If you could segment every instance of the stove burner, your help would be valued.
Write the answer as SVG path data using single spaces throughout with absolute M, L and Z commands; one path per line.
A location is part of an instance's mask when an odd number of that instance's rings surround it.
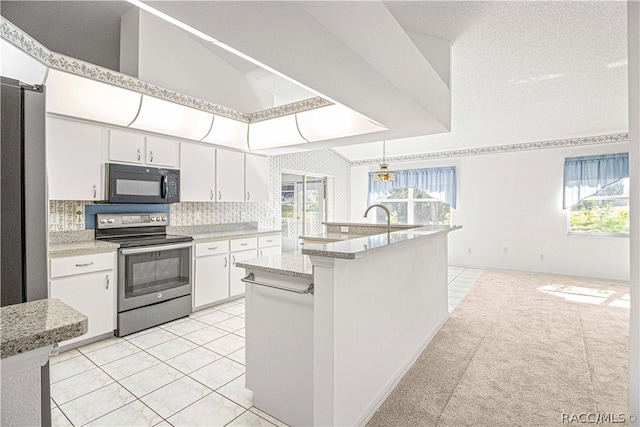
M 99 239 L 119 244 L 121 248 L 140 247 L 145 246 L 169 244 L 175 243 L 192 241 L 192 236 L 165 235 L 145 236 L 123 236 Z
M 163 245 L 182 242 L 188 242 L 193 240 L 191 236 L 167 235 L 166 230 L 169 221 L 166 213 L 116 213 L 112 214 L 96 214 L 96 221 L 97 227 L 95 233 L 95 239 L 117 243 L 123 248 L 139 247 L 146 246 Z

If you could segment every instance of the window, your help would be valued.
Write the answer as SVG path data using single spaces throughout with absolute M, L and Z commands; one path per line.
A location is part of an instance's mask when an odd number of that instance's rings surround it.
M 606 186 L 592 196 L 587 197 L 571 207 L 569 214 L 569 232 L 581 233 L 615 235 L 629 235 L 629 178 L 625 178 L 614 183 Z
M 389 208 L 391 215 L 391 222 L 401 224 L 451 224 L 451 207 L 456 208 L 456 167 L 441 167 L 439 168 L 395 170 L 396 180 L 389 182 L 375 182 L 372 173 L 369 174 L 369 181 L 368 204 L 379 203 L 383 204 Z M 376 209 L 375 214 L 371 215 L 373 222 L 387 222 L 384 212 Z
M 569 232 L 584 234 L 613 235 L 629 235 L 629 168 L 628 153 L 617 153 L 604 155 L 569 158 L 565 159 L 564 174 L 564 198 L 563 207 L 568 209 L 569 221 Z
M 381 198 L 373 202 L 383 204 L 390 210 L 391 216 L 391 223 L 404 224 L 430 224 L 449 225 L 451 222 L 451 206 L 436 199 L 431 197 L 426 193 L 416 188 L 395 188 Z M 377 209 L 372 217 L 372 222 L 386 222 L 386 216 L 382 210 Z

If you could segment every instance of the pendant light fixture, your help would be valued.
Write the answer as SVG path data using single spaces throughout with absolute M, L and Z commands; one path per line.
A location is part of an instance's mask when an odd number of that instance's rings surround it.
M 386 141 L 383 141 L 383 154 L 382 163 L 380 163 L 380 170 L 374 173 L 373 177 L 375 182 L 389 182 L 395 180 L 395 172 L 388 169 L 388 165 L 385 161 L 385 145 Z

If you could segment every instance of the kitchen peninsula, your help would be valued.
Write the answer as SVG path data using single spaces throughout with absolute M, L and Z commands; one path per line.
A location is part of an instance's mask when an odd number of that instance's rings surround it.
M 246 335 L 246 387 L 254 391 L 254 405 L 291 425 L 362 425 L 366 423 L 448 318 L 447 301 L 447 235 L 460 226 L 426 226 L 326 243 L 305 244 L 301 254 L 284 254 L 236 263 L 246 269 Z

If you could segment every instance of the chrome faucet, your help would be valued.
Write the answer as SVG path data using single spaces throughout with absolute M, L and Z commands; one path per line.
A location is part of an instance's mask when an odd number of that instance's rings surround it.
M 387 230 L 388 236 L 390 233 L 390 213 L 389 209 L 385 206 L 381 204 L 373 204 L 368 207 L 367 208 L 363 216 L 364 217 L 366 218 L 368 213 L 372 208 L 377 207 L 378 207 L 384 210 L 386 214 L 387 218 Z

